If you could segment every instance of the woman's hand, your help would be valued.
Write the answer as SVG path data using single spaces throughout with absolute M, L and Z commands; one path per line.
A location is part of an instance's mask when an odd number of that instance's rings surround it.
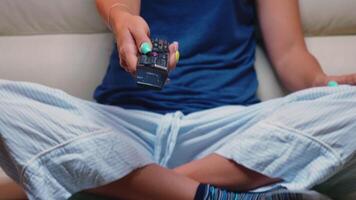
M 315 80 L 313 85 L 316 87 L 321 86 L 327 86 L 329 82 L 333 81 L 339 83 L 337 84 L 346 85 L 356 85 L 356 74 L 352 74 L 336 76 L 329 76 L 324 74 L 320 74 L 322 75 L 317 76 Z
M 136 67 L 138 60 L 138 56 L 139 50 L 142 44 L 147 43 L 152 50 L 152 45 L 150 39 L 150 32 L 149 27 L 145 20 L 141 16 L 131 14 L 131 13 L 124 9 L 114 9 L 111 14 L 111 25 L 117 41 L 118 48 L 120 60 L 121 65 L 125 70 L 133 75 L 136 73 Z M 177 63 L 179 58 L 178 47 L 178 43 L 174 41 L 169 47 L 170 52 L 169 65 L 170 70 L 174 69 Z

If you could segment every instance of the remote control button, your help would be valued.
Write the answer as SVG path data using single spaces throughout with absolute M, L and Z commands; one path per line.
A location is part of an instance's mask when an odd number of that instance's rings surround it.
M 167 68 L 167 64 L 166 60 L 162 59 L 158 59 L 157 61 L 157 65 L 159 65 L 159 66 Z
M 162 59 L 167 59 L 168 57 L 168 55 L 166 54 L 161 54 L 159 57 Z
M 160 52 L 159 48 L 158 47 L 154 47 L 153 50 L 153 52 Z
M 148 57 L 146 55 L 142 55 L 140 58 L 140 63 L 144 65 L 148 64 Z
M 156 63 L 157 59 L 157 57 L 150 57 L 149 60 L 150 64 L 154 65 Z
M 167 62 L 164 60 L 161 61 L 161 66 L 167 68 Z

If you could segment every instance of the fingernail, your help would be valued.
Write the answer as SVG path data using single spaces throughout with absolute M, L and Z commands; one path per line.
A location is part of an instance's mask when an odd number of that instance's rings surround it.
M 178 51 L 179 47 L 179 42 L 175 41 L 173 43 L 175 47 L 175 50 Z
M 327 85 L 330 87 L 337 87 L 338 85 L 339 84 L 335 81 L 329 81 Z
M 178 50 L 177 50 L 175 54 L 176 62 L 178 63 L 180 59 L 180 54 Z
M 146 54 L 152 51 L 152 49 L 149 43 L 147 42 L 143 42 L 145 43 L 142 43 L 140 47 L 140 51 L 142 54 Z

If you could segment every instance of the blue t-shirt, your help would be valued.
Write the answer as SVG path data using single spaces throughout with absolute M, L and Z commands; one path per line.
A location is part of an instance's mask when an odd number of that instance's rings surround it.
M 132 76 L 127 73 L 120 67 L 117 49 L 113 51 L 109 67 L 102 83 L 95 91 L 94 98 L 100 103 L 119 106 L 130 109 L 139 109 L 162 113 L 173 112 L 179 110 L 186 114 L 197 111 L 227 105 L 249 105 L 259 102 L 256 93 L 258 84 L 254 67 L 254 62 L 256 42 L 255 35 L 255 10 L 252 1 L 244 0 L 149 0 L 142 0 L 141 16 L 148 22 L 151 32 L 151 36 L 165 39 L 171 42 L 178 41 L 181 55 L 181 59 L 175 70 L 169 74 L 170 81 L 161 92 L 138 88 Z

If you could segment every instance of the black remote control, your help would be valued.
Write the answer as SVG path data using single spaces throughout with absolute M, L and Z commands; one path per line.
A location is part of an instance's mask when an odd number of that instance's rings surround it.
M 169 48 L 169 44 L 166 40 L 158 39 L 152 39 L 152 51 L 146 54 L 140 54 L 138 60 L 136 81 L 138 86 L 149 89 L 161 90 L 165 84 L 168 77 L 168 68 Z

